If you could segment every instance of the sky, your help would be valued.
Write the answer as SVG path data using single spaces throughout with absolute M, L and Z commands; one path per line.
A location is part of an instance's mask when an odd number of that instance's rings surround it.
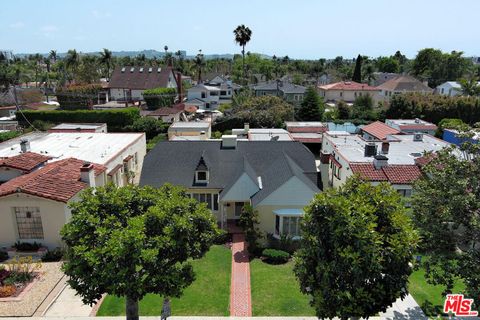
M 115 51 L 134 51 L 148 49 L 163 51 L 163 46 L 168 45 L 169 51 L 186 50 L 188 55 L 195 55 L 200 48 L 204 54 L 238 53 L 240 49 L 234 42 L 233 31 L 237 25 L 244 24 L 252 30 L 252 40 L 248 43 L 246 51 L 302 59 L 333 58 L 337 56 L 351 58 L 360 54 L 374 57 L 394 54 L 398 50 L 410 57 L 414 57 L 419 50 L 426 47 L 438 48 L 444 51 L 463 51 L 468 56 L 480 56 L 480 37 L 478 24 L 480 0 L 404 0 L 400 1 L 382 0 L 244 0 L 240 1 L 222 0 L 195 1 L 191 0 L 174 1 L 118 0 L 24 0 L 19 1 L 2 1 L 0 12 L 0 50 L 9 49 L 16 53 L 46 53 L 53 49 L 63 52 L 74 48 L 82 52 L 100 51 L 103 47 Z

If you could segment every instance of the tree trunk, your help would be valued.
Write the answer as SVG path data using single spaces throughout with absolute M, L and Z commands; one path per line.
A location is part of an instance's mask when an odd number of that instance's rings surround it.
M 139 320 L 139 313 L 138 304 L 138 300 L 131 298 L 127 296 L 126 299 L 126 319 L 129 320 Z
M 243 80 L 245 85 L 247 84 L 246 81 L 245 59 L 245 47 L 243 44 L 242 51 L 242 61 L 243 73 L 242 71 L 243 75 Z

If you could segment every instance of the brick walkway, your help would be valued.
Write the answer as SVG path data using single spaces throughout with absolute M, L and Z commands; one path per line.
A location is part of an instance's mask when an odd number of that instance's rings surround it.
M 232 255 L 232 268 L 231 281 L 230 304 L 230 316 L 243 317 L 252 316 L 250 283 L 250 278 L 249 257 L 244 234 L 238 233 L 233 234 Z

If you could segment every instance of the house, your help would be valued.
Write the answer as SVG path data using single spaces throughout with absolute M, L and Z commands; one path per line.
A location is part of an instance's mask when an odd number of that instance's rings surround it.
M 188 89 L 187 94 L 187 100 L 185 103 L 188 105 L 192 105 L 196 106 L 202 110 L 215 110 L 219 107 L 220 101 L 220 94 L 221 90 L 219 87 L 202 84 L 198 84 L 193 87 Z
M 217 75 L 204 83 L 207 85 L 216 87 L 220 89 L 219 100 L 220 103 L 224 102 L 225 103 L 229 103 L 234 95 L 240 90 L 241 86 L 232 82 L 228 77 L 221 75 Z
M 357 174 L 365 180 L 375 184 L 382 182 L 388 182 L 404 196 L 410 197 L 412 189 L 412 183 L 421 176 L 419 162 L 426 152 L 436 152 L 450 145 L 446 142 L 429 135 L 420 133 L 405 135 L 394 134 L 390 136 L 388 141 L 369 141 L 358 135 L 338 132 L 326 132 L 323 138 L 320 159 L 320 169 L 324 188 L 332 187 L 336 188 L 342 186 L 350 176 Z
M 374 122 L 359 128 L 364 140 L 374 140 L 381 141 L 386 140 L 392 135 L 400 134 L 400 130 L 394 128 L 384 123 L 379 121 Z
M 435 135 L 437 128 L 435 124 L 417 118 L 415 119 L 386 119 L 385 124 L 389 126 L 406 134 L 423 133 L 431 135 Z
M 459 131 L 452 129 L 443 129 L 443 134 L 442 139 L 446 141 L 455 145 L 460 146 L 467 142 L 474 144 L 476 144 L 480 143 L 480 132 L 472 130 L 469 132 L 460 134 Z
M 79 199 L 79 193 L 87 187 L 104 186 L 106 179 L 106 167 L 100 164 L 86 163 L 82 160 L 71 158 L 67 158 L 49 163 L 36 170 L 12 179 L 0 185 L 0 214 L 2 223 L 0 223 L 0 247 L 8 248 L 18 241 L 25 242 L 38 242 L 50 248 L 62 246 L 60 231 L 64 224 L 68 222 L 71 216 L 70 203 Z M 30 157 L 33 163 L 39 155 L 28 153 L 24 158 Z
M 353 103 L 357 97 L 366 95 L 370 95 L 376 104 L 379 98 L 380 90 L 367 84 L 360 83 L 352 81 L 343 81 L 325 85 L 321 85 L 316 88 L 319 94 L 325 101 L 332 102 L 344 101 L 349 103 Z
M 290 82 L 284 81 L 266 81 L 268 82 L 261 83 L 252 87 L 256 97 L 268 95 L 282 97 L 285 101 L 295 103 L 299 103 L 303 100 L 306 89 L 306 87 L 294 84 Z
M 401 75 L 385 82 L 377 87 L 380 91 L 380 95 L 382 100 L 387 101 L 394 95 L 405 93 L 424 93 L 422 94 L 432 93 L 433 91 L 426 83 L 422 82 L 411 76 L 407 75 Z
M 75 158 L 86 162 L 95 163 L 105 166 L 107 171 L 107 182 L 112 182 L 117 185 L 121 186 L 125 184 L 130 180 L 136 184 L 139 180 L 140 174 L 144 157 L 146 153 L 146 142 L 144 133 L 106 133 L 84 132 L 34 132 L 12 139 L 0 143 L 0 158 L 6 159 L 30 152 L 40 155 L 46 156 L 51 158 L 50 162 L 61 160 L 68 158 Z
M 206 121 L 193 121 L 189 122 L 175 122 L 169 127 L 168 132 L 168 139 L 171 140 L 179 139 L 182 140 L 205 140 L 211 138 L 211 123 Z
M 110 100 L 121 101 L 143 101 L 143 96 L 142 94 L 144 90 L 156 88 L 179 88 L 178 91 L 181 92 L 181 73 L 175 74 L 171 66 L 164 67 L 134 66 L 117 66 L 113 72 L 108 87 Z
M 372 86 L 376 87 L 392 79 L 399 77 L 402 74 L 397 73 L 379 72 L 374 72 L 373 75 L 374 78 Z
M 317 185 L 318 172 L 316 171 L 314 155 L 301 143 L 288 141 L 245 141 L 237 140 L 236 136 L 223 136 L 221 141 L 216 140 L 179 142 L 175 141 L 159 142 L 146 157 L 140 184 L 159 187 L 166 183 L 185 187 L 192 197 L 206 204 L 216 218 L 221 227 L 225 228 L 238 219 L 245 204 L 250 204 L 259 214 L 259 228 L 264 232 L 279 237 L 282 233 L 298 238 L 300 222 L 304 213 L 303 209 L 320 190 Z
M 320 149 L 323 135 L 324 132 L 328 131 L 328 125 L 325 123 L 313 121 L 303 121 L 301 122 L 285 122 L 286 128 L 293 140 L 300 142 L 307 146 L 314 154 L 318 154 Z
M 107 133 L 107 124 L 105 123 L 63 123 L 58 125 L 57 125 L 49 129 L 48 132 L 55 132 L 59 133 L 64 132 L 68 133 L 77 132 L 104 133 Z
M 452 96 L 462 95 L 463 94 L 461 84 L 455 81 L 448 81 L 443 83 L 436 87 L 435 92 L 436 93 L 441 95 Z M 480 81 L 478 81 L 478 86 L 480 86 Z
M 172 123 L 177 122 L 181 120 L 185 105 L 183 104 L 179 104 L 171 107 L 162 107 L 157 109 L 153 111 L 149 111 L 149 112 L 145 114 L 146 116 L 156 118 L 154 119 L 159 119 L 166 123 Z

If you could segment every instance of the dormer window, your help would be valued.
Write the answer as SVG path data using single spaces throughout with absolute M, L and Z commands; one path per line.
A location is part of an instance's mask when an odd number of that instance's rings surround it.
M 202 155 L 199 161 L 195 170 L 195 183 L 203 184 L 207 184 L 209 179 L 209 170 L 206 162 L 204 158 L 204 154 L 202 152 Z
M 196 182 L 199 183 L 207 183 L 208 181 L 208 171 L 196 171 Z

